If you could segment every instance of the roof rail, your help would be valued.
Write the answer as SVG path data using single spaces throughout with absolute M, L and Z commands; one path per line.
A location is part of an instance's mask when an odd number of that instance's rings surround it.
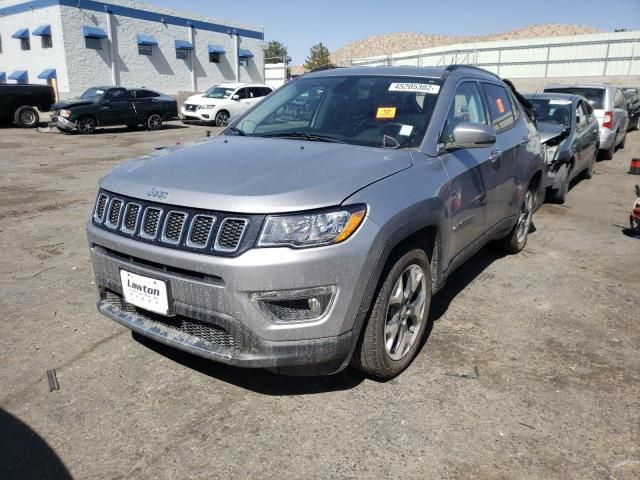
M 445 68 L 445 72 L 442 78 L 445 78 L 452 72 L 461 68 L 467 68 L 480 71 L 488 74 L 500 79 L 498 75 L 485 69 L 473 65 L 461 64 L 452 64 Z
M 327 70 L 341 68 L 345 68 L 347 67 L 331 65 L 325 65 L 327 66 L 322 66 L 312 70 L 309 72 L 307 73 L 312 73 Z

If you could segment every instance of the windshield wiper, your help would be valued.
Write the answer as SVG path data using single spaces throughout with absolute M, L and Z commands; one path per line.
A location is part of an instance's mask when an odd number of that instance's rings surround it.
M 244 131 L 236 127 L 229 127 L 229 131 L 230 130 L 236 133 L 240 136 L 244 136 L 246 135 Z
M 335 143 L 346 143 L 345 141 L 333 136 L 320 134 L 311 134 L 304 132 L 290 132 L 286 133 L 278 133 L 259 135 L 260 137 L 273 138 L 289 138 L 296 139 L 300 138 L 304 139 L 308 141 L 315 141 Z

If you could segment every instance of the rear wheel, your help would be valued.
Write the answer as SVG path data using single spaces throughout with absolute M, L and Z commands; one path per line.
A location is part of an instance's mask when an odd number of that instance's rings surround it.
M 587 168 L 584 172 L 584 178 L 587 179 L 591 179 L 593 176 L 594 167 L 596 162 L 596 159 L 598 151 L 598 147 L 596 147 L 595 152 Z
M 612 143 L 612 145 L 606 150 L 602 151 L 602 159 L 606 160 L 610 160 L 612 159 L 615 152 L 615 137 L 617 136 L 617 132 Z
M 215 125 L 218 127 L 225 127 L 228 125 L 228 121 L 230 116 L 228 112 L 223 110 L 219 112 L 218 113 L 215 118 Z
M 505 237 L 496 242 L 499 248 L 508 253 L 512 254 L 520 252 L 526 245 L 529 231 L 530 231 L 535 204 L 534 205 L 535 193 L 533 188 L 529 188 L 525 194 L 522 203 L 517 222 L 511 232 Z
M 148 130 L 153 131 L 158 130 L 162 128 L 163 120 L 161 115 L 156 113 L 154 113 L 148 116 L 145 124 Z
M 21 106 L 15 111 L 14 118 L 14 122 L 16 126 L 23 128 L 33 128 L 37 126 L 39 122 L 39 116 L 37 111 L 33 107 L 29 106 Z
M 625 148 L 626 141 L 627 137 L 627 133 L 626 130 L 622 140 L 619 145 L 618 148 L 621 150 Z
M 386 274 L 376 296 L 367 322 L 354 354 L 353 363 L 355 367 L 368 374 L 383 379 L 390 379 L 401 373 L 412 361 L 420 348 L 426 328 L 431 300 L 432 284 L 428 257 L 423 250 L 416 248 L 396 257 Z
M 94 118 L 90 116 L 83 116 L 79 118 L 77 125 L 77 129 L 80 134 L 90 134 L 95 132 L 96 122 Z

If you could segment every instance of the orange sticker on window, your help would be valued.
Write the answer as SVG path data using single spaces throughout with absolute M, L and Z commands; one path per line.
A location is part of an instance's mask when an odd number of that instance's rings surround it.
M 500 113 L 504 113 L 505 111 L 505 109 L 501 98 L 497 98 L 496 100 L 496 104 Z
M 376 115 L 376 119 L 391 119 L 395 118 L 396 114 L 396 107 L 378 107 Z

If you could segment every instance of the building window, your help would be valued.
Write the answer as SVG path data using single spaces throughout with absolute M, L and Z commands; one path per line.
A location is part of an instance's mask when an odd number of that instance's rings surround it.
M 2 46 L 2 38 L 0 34 L 0 54 L 3 53 Z
M 220 59 L 220 53 L 210 52 L 209 55 L 209 62 L 212 63 L 219 63 Z
M 41 38 L 41 44 L 43 49 L 52 48 L 52 37 L 47 35 L 43 35 Z
M 21 38 L 21 50 L 30 50 L 30 39 L 28 38 Z
M 102 40 L 101 38 L 89 37 L 85 37 L 85 45 L 87 49 L 100 50 L 102 50 Z
M 176 49 L 176 57 L 177 59 L 188 60 L 190 59 L 190 50 L 184 49 Z
M 248 63 L 248 58 L 242 57 L 240 57 L 239 60 L 239 65 L 243 67 L 247 67 Z
M 138 49 L 139 55 L 152 56 L 153 54 L 153 47 L 152 45 L 148 45 L 138 44 Z

